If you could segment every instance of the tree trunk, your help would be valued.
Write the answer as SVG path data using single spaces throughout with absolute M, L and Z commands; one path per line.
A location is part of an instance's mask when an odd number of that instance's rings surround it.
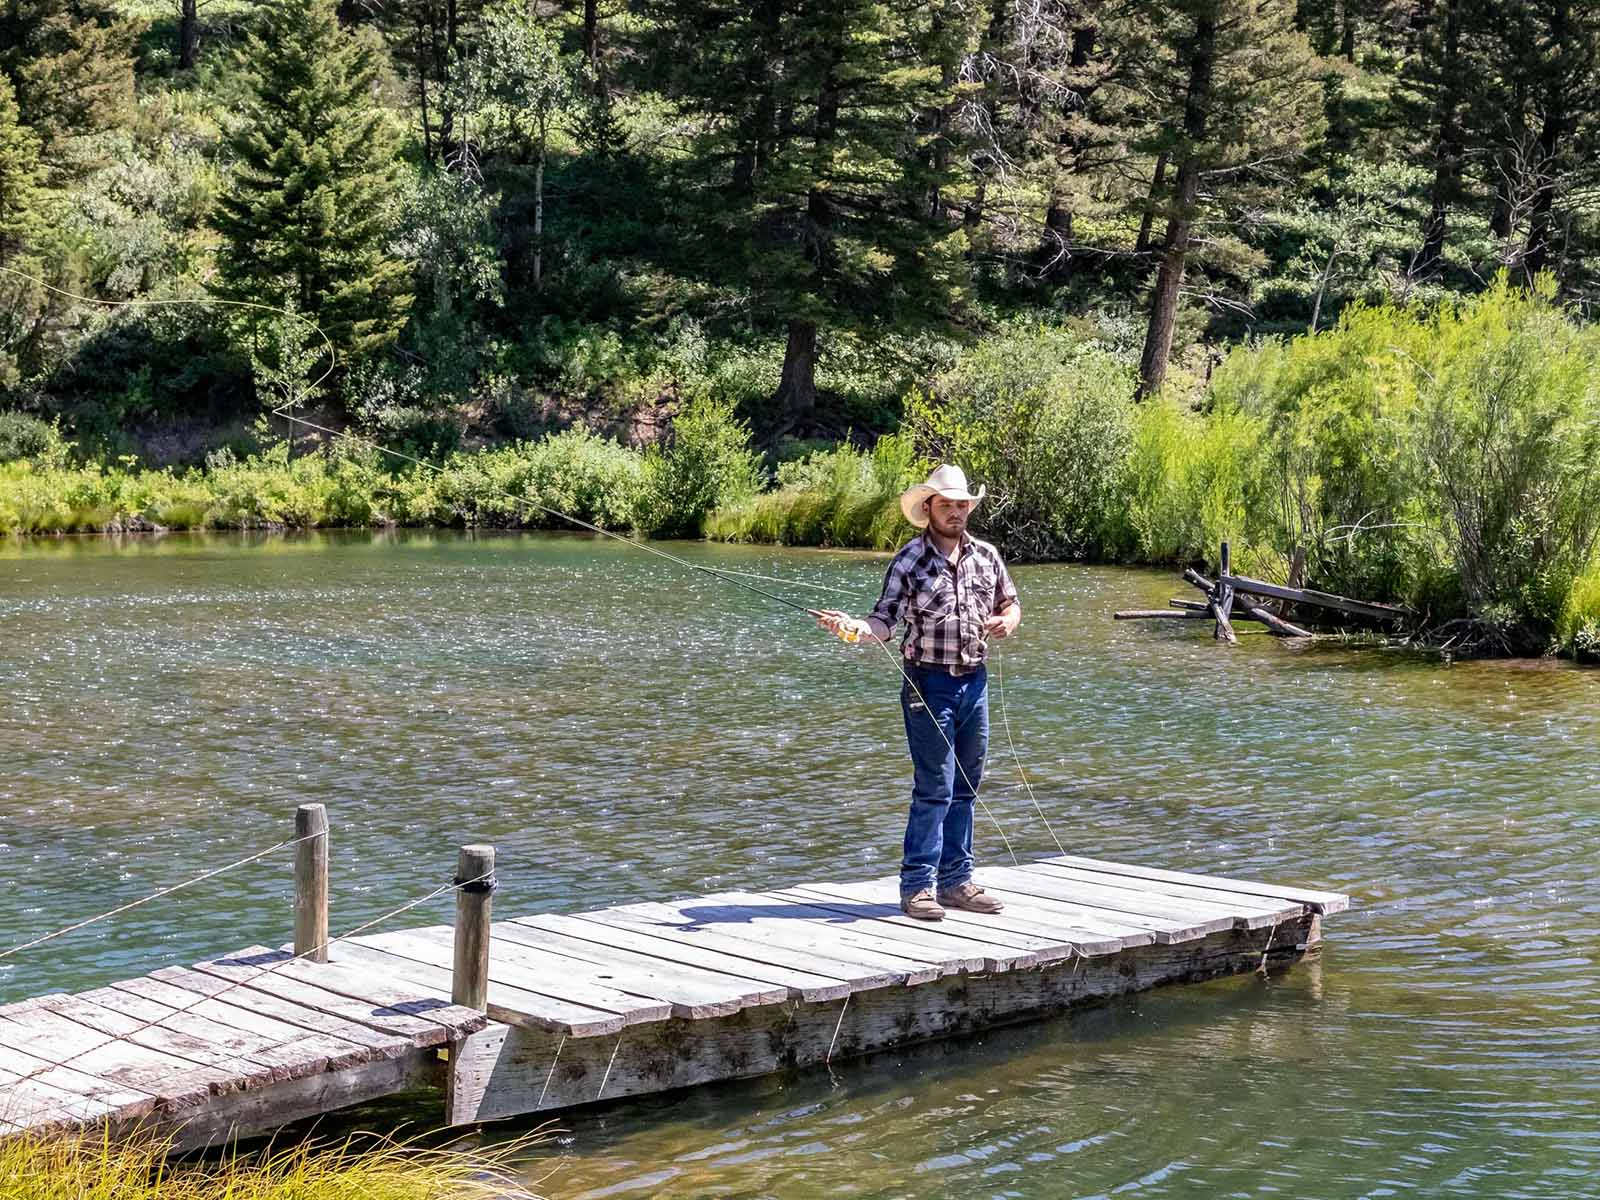
M 1356 15 L 1355 10 L 1358 0 L 1342 0 L 1341 9 L 1341 54 L 1349 63 L 1356 62 Z
M 1515 200 L 1513 194 L 1514 185 L 1512 172 L 1516 169 L 1507 154 L 1498 157 L 1498 176 L 1495 187 L 1495 198 L 1489 224 L 1491 233 L 1502 242 L 1508 239 L 1514 227 Z
M 1163 188 L 1168 164 L 1168 153 L 1162 152 L 1156 159 L 1148 202 L 1142 215 L 1134 251 L 1137 256 L 1147 255 L 1150 249 L 1154 214 Z
M 775 398 L 784 416 L 783 424 L 786 429 L 802 428 L 814 418 L 816 403 L 815 366 L 817 347 L 817 327 L 813 320 L 792 319 L 789 323 L 788 338 L 779 388 Z
M 535 291 L 542 290 L 542 274 L 544 207 L 543 189 L 547 140 L 544 128 L 544 123 L 541 118 L 541 124 L 535 173 L 533 282 Z
M 178 65 L 180 69 L 188 70 L 193 68 L 196 62 L 200 35 L 198 20 L 198 0 L 179 0 L 180 19 L 179 26 L 179 48 Z
M 424 160 L 431 165 L 435 160 L 435 149 L 431 124 L 428 91 L 428 73 L 419 60 L 416 76 L 417 94 L 421 129 L 424 141 Z M 418 36 L 420 45 L 424 31 L 419 24 Z
M 1414 277 L 1427 277 L 1436 271 L 1441 261 L 1451 203 L 1458 192 L 1461 160 L 1461 134 L 1459 126 L 1460 0 L 1447 0 L 1445 11 L 1445 31 L 1440 64 L 1440 92 L 1436 109 L 1435 173 L 1430 192 L 1430 211 L 1422 229 L 1422 244 L 1409 272 Z
M 1553 235 L 1553 205 L 1560 172 L 1558 157 L 1568 125 L 1569 89 L 1575 82 L 1569 73 L 1570 68 L 1553 73 L 1543 90 L 1544 120 L 1538 140 L 1539 161 L 1536 165 L 1536 189 L 1533 196 L 1522 267 L 1530 281 L 1549 265 Z M 1568 46 L 1571 40 L 1569 4 L 1559 0 L 1550 8 L 1548 29 L 1552 46 L 1559 48 Z
M 1215 11 L 1206 10 L 1197 19 L 1189 59 L 1189 79 L 1184 112 L 1184 158 L 1178 171 L 1175 204 L 1167 229 L 1161 263 L 1152 296 L 1150 321 L 1141 360 L 1137 397 L 1141 399 L 1158 391 L 1165 379 L 1173 337 L 1179 297 L 1192 232 L 1201 179 L 1200 147 L 1205 137 L 1213 89 L 1216 34 Z
M 1553 204 L 1557 180 L 1556 156 L 1560 148 L 1562 114 L 1558 106 L 1547 113 L 1538 141 L 1540 161 L 1537 166 L 1537 186 L 1534 193 L 1523 257 L 1523 268 L 1529 280 L 1548 267 L 1551 249 Z
M 1150 319 L 1140 365 L 1140 380 L 1135 398 L 1142 399 L 1157 392 L 1164 382 L 1174 334 L 1179 297 L 1193 225 L 1191 213 L 1198 194 L 1199 172 L 1190 160 L 1180 168 L 1178 178 L 1177 208 L 1169 222 L 1160 266 L 1152 296 Z
M 1044 230 L 1038 254 L 1044 265 L 1046 275 L 1052 278 L 1063 277 L 1070 273 L 1072 264 L 1071 249 L 1073 234 L 1073 215 L 1056 189 L 1052 189 L 1044 217 Z
M 598 0 L 584 0 L 583 49 L 584 56 L 590 67 L 592 76 L 598 82 L 599 77 L 598 64 Z

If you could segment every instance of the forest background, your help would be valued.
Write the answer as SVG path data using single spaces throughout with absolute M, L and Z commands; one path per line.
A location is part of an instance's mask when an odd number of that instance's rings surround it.
M 892 497 L 929 462 L 951 457 L 991 487 L 980 530 L 1016 557 L 1204 563 L 1227 536 L 1242 570 L 1409 605 L 1452 641 L 1502 652 L 1600 653 L 1600 336 L 1588 319 L 1600 291 L 1600 13 L 1570 0 L 581 0 L 2 0 L 0 31 L 0 532 L 396 523 L 559 524 L 516 498 L 642 533 L 884 547 L 905 536 Z M 305 438 L 266 414 L 284 405 L 343 436 Z M 361 437 L 443 465 L 432 472 L 374 453 Z

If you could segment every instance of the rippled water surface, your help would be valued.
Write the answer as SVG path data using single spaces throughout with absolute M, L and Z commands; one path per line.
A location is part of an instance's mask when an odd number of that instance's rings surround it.
M 1003 658 L 1003 694 L 1018 755 L 1067 850 L 1129 861 L 1314 884 L 1355 894 L 1354 910 L 1329 920 L 1324 958 L 1279 976 L 1162 990 L 1050 1022 L 813 1071 L 578 1111 L 528 1171 L 551 1196 L 1167 1197 L 1600 1196 L 1600 1002 L 1594 958 L 1600 915 L 1600 675 L 1539 661 L 1441 666 L 1382 651 L 1290 648 L 1258 636 L 1228 650 L 1188 623 L 1112 624 L 1112 608 L 1160 605 L 1177 590 L 1166 574 L 1050 565 L 1016 570 L 1027 620 Z M 781 606 L 618 545 L 573 538 L 407 534 L 0 543 L 0 948 L 288 837 L 296 803 L 326 801 L 334 827 L 333 926 L 346 929 L 448 880 L 459 842 L 491 839 L 501 854 L 499 912 L 569 909 L 894 869 L 908 784 L 892 667 L 876 649 L 842 647 Z M 0 1000 L 99 983 L 291 932 L 289 859 L 282 853 L 41 949 L 0 960 Z M 679 545 L 695 561 L 793 579 L 782 591 L 863 611 L 875 597 L 883 556 Z M 986 797 L 1020 854 L 1054 851 L 1024 792 L 998 719 Z M 992 824 L 978 826 L 980 864 L 1005 854 Z M 448 897 L 411 915 L 415 924 L 446 917 Z

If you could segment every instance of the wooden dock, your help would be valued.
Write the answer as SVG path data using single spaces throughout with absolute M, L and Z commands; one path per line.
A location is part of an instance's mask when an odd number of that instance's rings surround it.
M 1138 867 L 1069 856 L 979 871 L 978 881 L 1008 904 L 996 917 L 953 912 L 941 923 L 914 922 L 898 912 L 896 878 L 831 883 L 490 921 L 490 887 L 458 887 L 457 923 L 327 940 L 325 855 L 302 852 L 295 949 L 261 946 L 72 995 L 43 996 L 0 1007 L 0 1136 L 28 1129 L 141 1124 L 174 1133 L 184 1147 L 264 1133 L 295 1120 L 414 1088 L 442 1090 L 444 1123 L 464 1124 L 782 1070 L 1042 1017 L 1124 992 L 1289 965 L 1318 944 L 1322 917 L 1349 907 L 1343 894 Z M 492 873 L 492 851 L 467 848 L 456 881 L 474 884 Z

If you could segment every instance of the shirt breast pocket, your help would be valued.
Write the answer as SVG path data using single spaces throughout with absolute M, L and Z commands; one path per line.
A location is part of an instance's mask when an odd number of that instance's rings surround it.
M 913 599 L 917 614 L 925 618 L 935 618 L 952 613 L 954 606 L 954 593 L 949 581 L 941 577 L 934 577 L 922 581 L 918 587 Z
M 975 572 L 972 580 L 971 589 L 973 607 L 979 611 L 980 615 L 986 617 L 993 612 L 999 577 L 991 570 L 983 569 Z

